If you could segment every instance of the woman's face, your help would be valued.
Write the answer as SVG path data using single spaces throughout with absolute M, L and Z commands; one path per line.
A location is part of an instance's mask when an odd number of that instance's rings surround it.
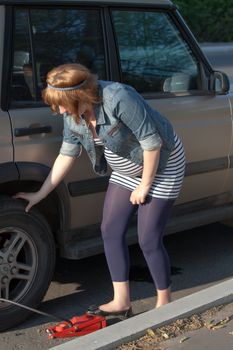
M 80 102 L 78 108 L 78 114 L 80 115 L 84 115 L 86 113 L 91 111 L 92 109 L 88 104 Z M 66 113 L 71 114 L 71 113 L 67 108 L 67 107 L 60 105 L 57 107 L 59 108 L 59 112 L 61 115 L 65 113 L 66 111 Z
M 88 105 L 87 104 L 83 102 L 79 102 L 79 104 L 78 111 L 79 115 L 83 115 L 87 110 L 88 109 Z
M 84 114 L 87 108 L 87 105 L 84 103 L 79 103 L 79 106 L 78 111 L 79 115 L 80 115 Z M 60 114 L 64 114 L 65 112 L 70 113 L 70 112 L 65 106 L 59 105 L 58 108 L 59 108 L 59 112 Z
M 59 112 L 60 114 L 64 114 L 65 112 L 69 113 L 69 112 L 66 107 L 62 106 L 59 105 L 58 108 L 59 108 Z

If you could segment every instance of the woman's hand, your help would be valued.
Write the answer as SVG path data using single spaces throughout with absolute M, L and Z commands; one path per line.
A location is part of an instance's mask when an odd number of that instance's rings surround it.
M 146 197 L 148 195 L 150 187 L 148 185 L 148 187 L 140 185 L 131 193 L 130 200 L 130 201 L 133 205 L 137 204 L 141 204 L 145 203 Z
M 33 206 L 39 202 L 43 199 L 41 196 L 39 191 L 37 192 L 30 193 L 20 192 L 18 193 L 13 196 L 13 198 L 19 198 L 24 199 L 29 202 L 28 203 L 25 209 L 26 212 L 28 212 L 32 207 Z
M 130 198 L 130 202 L 133 204 L 141 204 L 145 203 L 146 197 L 148 195 L 150 188 L 155 176 L 159 162 L 160 152 L 160 148 L 157 149 L 148 151 L 144 149 L 143 156 L 143 168 L 142 179 L 140 184 L 131 194 Z
M 75 160 L 75 157 L 68 156 L 60 154 L 59 154 L 56 159 L 52 168 L 50 172 L 39 191 L 30 193 L 20 192 L 15 195 L 14 194 L 14 198 L 19 198 L 24 199 L 29 202 L 25 209 L 27 213 L 31 208 L 33 206 L 46 197 L 64 178 L 72 166 Z

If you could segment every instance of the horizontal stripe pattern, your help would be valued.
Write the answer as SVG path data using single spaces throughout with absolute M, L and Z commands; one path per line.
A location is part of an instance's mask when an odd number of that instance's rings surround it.
M 113 171 L 118 172 L 122 175 L 131 176 L 129 177 L 141 176 L 142 174 L 143 166 L 140 166 L 136 164 L 125 158 L 118 156 L 110 151 L 109 149 L 105 148 L 105 157 L 110 167 L 111 167 Z
M 118 172 L 122 175 L 124 175 L 132 177 L 141 176 L 142 174 L 143 166 L 140 166 L 132 162 L 126 158 L 121 157 L 117 155 L 111 151 L 106 147 L 105 148 L 105 157 L 108 163 L 112 170 Z M 95 137 L 94 141 L 97 146 L 103 145 L 102 141 L 99 139 L 97 139 Z
M 177 198 L 181 189 L 182 184 L 184 176 L 185 168 L 185 158 L 183 146 L 180 140 L 176 134 L 174 135 L 175 141 L 175 148 L 171 153 L 169 158 L 165 169 L 162 174 L 158 174 L 156 175 L 149 192 L 149 195 L 153 197 L 168 199 L 173 199 Z M 143 167 L 136 164 L 127 159 L 120 157 L 109 150 L 110 149 L 105 148 L 105 156 L 108 163 L 113 170 L 109 181 L 127 188 L 133 191 L 141 182 L 141 177 Z M 95 144 L 102 145 L 101 141 L 95 138 Z

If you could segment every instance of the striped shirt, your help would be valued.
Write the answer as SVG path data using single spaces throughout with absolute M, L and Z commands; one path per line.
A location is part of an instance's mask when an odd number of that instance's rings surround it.
M 175 146 L 169 157 L 165 170 L 160 174 L 156 174 L 156 175 L 149 191 L 149 195 L 153 197 L 168 199 L 174 199 L 178 197 L 183 181 L 185 169 L 185 158 L 183 146 L 181 141 L 176 134 L 174 135 L 175 141 Z M 136 187 L 140 185 L 143 167 L 134 163 L 128 159 L 120 157 L 105 147 L 105 157 L 109 165 L 113 171 L 109 181 L 127 188 L 128 189 L 133 191 Z M 103 145 L 102 141 L 99 139 L 94 139 L 95 145 Z

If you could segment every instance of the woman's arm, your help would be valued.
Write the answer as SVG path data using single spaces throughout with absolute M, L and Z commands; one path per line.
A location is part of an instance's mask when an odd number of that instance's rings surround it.
M 29 202 L 25 209 L 26 213 L 30 210 L 32 206 L 36 204 L 48 195 L 64 178 L 68 172 L 71 168 L 74 162 L 76 157 L 67 156 L 65 155 L 59 154 L 55 161 L 51 170 L 48 176 L 41 187 L 37 192 L 30 193 L 20 192 L 15 195 L 14 198 L 21 198 L 26 200 Z
M 147 195 L 148 194 L 156 173 L 158 167 L 160 155 L 160 148 L 156 148 L 158 149 L 150 150 L 151 151 L 145 150 L 143 152 L 143 170 L 141 184 L 133 191 L 131 195 L 130 200 L 133 204 L 140 204 L 144 203 Z

